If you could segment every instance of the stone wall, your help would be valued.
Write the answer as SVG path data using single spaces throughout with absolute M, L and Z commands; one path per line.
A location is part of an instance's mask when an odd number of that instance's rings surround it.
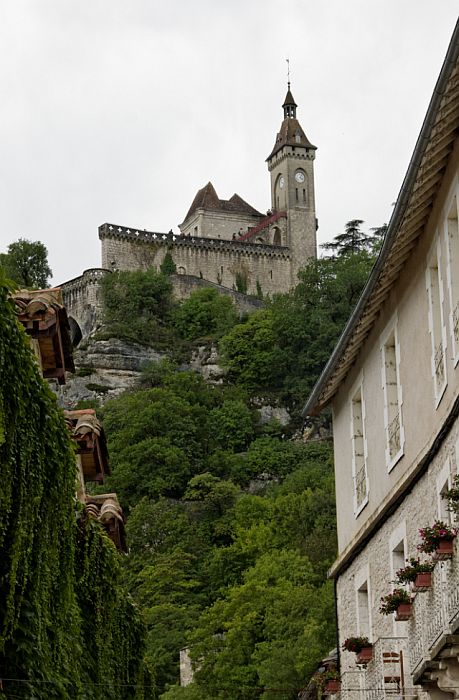
M 60 287 L 62 291 L 64 304 L 66 307 L 71 326 L 72 337 L 77 331 L 79 327 L 82 337 L 87 337 L 101 322 L 103 306 L 101 287 L 101 281 L 105 274 L 109 274 L 109 270 L 98 268 L 92 268 L 87 270 L 80 276 L 62 284 Z
M 181 236 L 142 231 L 105 224 L 99 228 L 99 236 L 102 242 L 102 266 L 107 269 L 133 270 L 144 269 L 153 266 L 159 267 L 169 250 L 179 273 L 198 277 L 231 289 L 236 288 L 238 276 L 247 279 L 247 292 L 253 295 L 257 294 L 257 280 L 264 295 L 288 291 L 291 287 L 290 250 L 285 246 Z
M 173 284 L 173 289 L 175 298 L 181 300 L 189 297 L 191 293 L 201 288 L 214 288 L 221 294 L 231 297 L 235 305 L 241 314 L 250 313 L 264 306 L 263 301 L 255 297 L 244 294 L 215 283 L 194 276 L 177 274 L 171 276 Z
M 338 607 L 338 624 L 340 644 L 349 637 L 368 633 L 359 623 L 357 591 L 363 580 L 367 580 L 369 600 L 370 620 L 370 641 L 379 638 L 390 639 L 396 637 L 408 637 L 408 646 L 412 648 L 414 641 L 410 636 L 412 622 L 395 622 L 392 615 L 386 616 L 379 613 L 380 599 L 392 590 L 396 571 L 401 566 L 394 566 L 393 549 L 400 541 L 404 542 L 406 558 L 418 557 L 417 545 L 420 543 L 419 528 L 431 524 L 438 518 L 449 519 L 445 501 L 439 496 L 439 486 L 448 476 L 452 478 L 457 472 L 459 457 L 459 422 L 457 419 L 452 429 L 426 471 L 418 480 L 393 514 L 388 517 L 372 538 L 354 559 L 351 564 L 339 577 L 337 583 Z M 341 665 L 343 672 L 356 673 L 355 655 L 348 652 L 342 652 Z M 409 663 L 408 657 L 404 662 Z

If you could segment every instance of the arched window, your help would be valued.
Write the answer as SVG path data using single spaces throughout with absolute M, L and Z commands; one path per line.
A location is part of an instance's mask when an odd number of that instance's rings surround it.
M 177 273 L 180 275 L 185 275 L 186 273 L 186 268 L 183 266 L 179 266 L 177 270 Z
M 273 245 L 281 245 L 282 242 L 280 229 L 277 227 L 275 227 L 273 233 Z

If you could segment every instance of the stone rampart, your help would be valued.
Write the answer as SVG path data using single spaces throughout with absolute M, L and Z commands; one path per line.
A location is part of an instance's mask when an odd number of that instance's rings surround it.
M 71 326 L 72 338 L 74 341 L 80 332 L 82 337 L 87 337 L 101 322 L 103 308 L 103 304 L 101 288 L 101 280 L 106 274 L 110 274 L 111 271 L 103 268 L 92 268 L 84 271 L 82 275 L 66 282 L 60 285 Z
M 255 297 L 247 295 L 206 280 L 189 275 L 181 275 L 177 274 L 172 276 L 174 295 L 176 299 L 184 299 L 190 296 L 191 293 L 201 288 L 210 287 L 215 289 L 221 294 L 226 295 L 231 297 L 235 305 L 241 314 L 250 313 L 265 306 L 263 301 Z
M 111 270 L 127 270 L 146 269 L 152 266 L 160 266 L 167 252 L 170 252 L 180 274 L 201 278 L 230 289 L 236 286 L 241 278 L 246 280 L 248 293 L 253 295 L 257 293 L 257 282 L 264 294 L 289 291 L 291 284 L 291 265 L 289 248 L 285 246 L 176 235 L 172 233 L 162 233 L 143 231 L 104 223 L 99 229 L 99 237 L 102 242 L 102 267 Z

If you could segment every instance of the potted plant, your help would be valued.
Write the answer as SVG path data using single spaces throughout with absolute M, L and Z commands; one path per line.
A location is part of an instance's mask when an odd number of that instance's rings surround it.
M 396 583 L 403 584 L 410 583 L 413 591 L 416 592 L 425 591 L 429 589 L 431 585 L 431 579 L 434 566 L 434 562 L 421 562 L 419 558 L 410 558 L 407 565 L 396 572 Z
M 335 668 L 331 668 L 324 671 L 318 671 L 313 675 L 312 679 L 318 691 L 319 698 L 324 694 L 335 694 L 341 690 L 341 682 L 339 673 Z
M 453 542 L 458 532 L 457 528 L 452 527 L 442 521 L 436 520 L 433 525 L 422 528 L 419 531 L 422 541 L 417 550 L 427 553 L 432 553 L 435 560 L 441 560 L 450 559 L 453 554 Z
M 359 664 L 365 664 L 372 660 L 373 648 L 367 637 L 362 636 L 360 637 L 351 637 L 345 640 L 342 646 L 343 650 L 353 652 L 357 654 L 356 661 Z
M 335 694 L 339 692 L 341 688 L 341 681 L 339 675 L 335 672 L 329 671 L 324 675 L 328 676 L 325 686 L 324 691 L 327 694 Z
M 395 619 L 398 621 L 406 621 L 411 617 L 412 611 L 412 604 L 411 597 L 405 588 L 395 588 L 392 592 L 381 598 L 381 602 L 379 610 L 382 614 L 387 615 L 392 613 L 396 613 Z

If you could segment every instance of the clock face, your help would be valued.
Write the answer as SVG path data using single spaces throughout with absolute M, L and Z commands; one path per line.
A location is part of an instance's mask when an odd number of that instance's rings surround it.
M 279 182 L 279 187 L 282 189 L 284 186 L 284 178 L 285 177 L 281 176 Z
M 297 171 L 295 174 L 295 180 L 299 183 L 303 183 L 305 179 L 305 176 L 303 172 L 301 171 Z

